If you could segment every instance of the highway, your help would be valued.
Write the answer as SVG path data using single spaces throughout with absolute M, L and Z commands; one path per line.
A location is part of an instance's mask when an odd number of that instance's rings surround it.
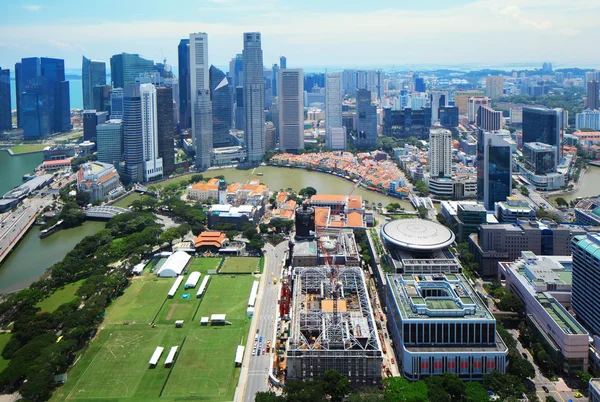
M 275 247 L 269 244 L 265 245 L 266 255 L 266 262 L 259 289 L 259 295 L 250 332 L 250 336 L 246 348 L 239 387 L 244 393 L 239 400 L 250 402 L 254 401 L 256 393 L 268 391 L 268 376 L 272 357 L 272 353 L 266 353 L 262 356 L 262 349 L 266 349 L 266 344 L 269 339 L 274 346 L 275 325 L 279 314 L 277 301 L 280 285 L 282 262 L 288 248 L 288 242 L 284 241 Z M 261 355 L 257 356 L 253 355 L 254 338 L 257 333 L 262 339 Z M 273 284 L 273 277 L 277 277 L 277 285 Z

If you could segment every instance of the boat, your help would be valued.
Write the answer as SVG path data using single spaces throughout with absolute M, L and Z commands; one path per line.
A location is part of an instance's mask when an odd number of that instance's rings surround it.
M 23 174 L 22 180 L 24 181 L 28 181 L 36 177 L 36 175 L 34 174 L 25 174 L 24 176 Z
M 257 172 L 256 175 L 259 176 L 263 176 L 263 173 L 261 172 Z

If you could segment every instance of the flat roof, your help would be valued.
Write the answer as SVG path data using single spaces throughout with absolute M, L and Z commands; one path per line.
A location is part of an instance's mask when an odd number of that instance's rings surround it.
M 587 334 L 572 316 L 553 298 L 549 298 L 543 293 L 537 293 L 536 297 L 541 305 L 550 316 L 566 333 L 573 334 Z
M 432 221 L 420 219 L 401 219 L 388 222 L 381 228 L 381 233 L 384 238 L 391 243 L 397 246 L 413 250 L 426 251 L 432 251 L 448 247 L 454 242 L 455 238 L 454 233 L 446 227 L 438 223 Z

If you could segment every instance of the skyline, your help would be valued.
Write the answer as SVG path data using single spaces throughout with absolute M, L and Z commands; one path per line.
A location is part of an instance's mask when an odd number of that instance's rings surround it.
M 600 30 L 595 24 L 600 11 L 600 6 L 585 0 L 565 1 L 518 0 L 504 5 L 495 0 L 453 1 L 426 0 L 414 4 L 398 6 L 391 0 L 380 1 L 376 9 L 365 10 L 364 3 L 333 0 L 323 4 L 310 0 L 299 5 L 286 3 L 281 0 L 268 0 L 252 5 L 236 0 L 180 1 L 175 8 L 166 10 L 156 2 L 129 1 L 123 4 L 110 0 L 97 4 L 80 4 L 72 0 L 62 1 L 58 4 L 45 0 L 23 5 L 16 0 L 8 0 L 4 7 L 7 23 L 0 28 L 4 40 L 0 40 L 0 66 L 12 68 L 23 57 L 46 55 L 64 59 L 69 68 L 80 67 L 82 54 L 96 60 L 108 61 L 113 54 L 124 52 L 135 53 L 157 62 L 166 57 L 169 64 L 176 66 L 178 42 L 193 32 L 206 32 L 211 39 L 211 59 L 216 66 L 225 66 L 243 48 L 242 33 L 257 31 L 262 33 L 265 66 L 278 63 L 280 55 L 286 55 L 291 68 L 310 66 L 321 67 L 358 67 L 427 64 L 458 65 L 538 64 L 547 59 L 558 67 L 562 65 L 600 66 L 600 56 L 590 51 Z

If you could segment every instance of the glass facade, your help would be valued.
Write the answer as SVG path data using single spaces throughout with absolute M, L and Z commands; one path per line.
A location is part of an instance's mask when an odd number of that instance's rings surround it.
M 10 81 L 10 69 L 0 69 L 0 130 L 7 130 L 12 128 L 11 102 Z
M 502 147 L 489 146 L 487 154 L 488 154 L 487 163 L 489 171 L 488 178 L 488 185 L 489 191 L 484 203 L 488 209 L 493 208 L 495 202 L 504 201 L 507 197 L 511 195 L 511 151 L 510 146 Z
M 191 101 L 190 86 L 189 53 L 189 39 L 181 39 L 178 48 L 178 70 L 179 74 L 178 79 L 179 79 L 180 117 L 180 128 L 185 129 L 191 127 Z
M 561 122 L 561 113 L 559 110 L 529 107 L 524 107 L 522 116 L 523 120 L 522 139 L 522 143 L 535 142 L 539 142 L 557 147 L 557 160 L 561 140 L 560 136 Z
M 116 165 L 123 159 L 123 125 L 121 120 L 109 120 L 104 124 L 97 125 L 97 139 L 98 161 L 105 163 Z
M 94 109 L 99 110 L 104 110 L 99 107 L 100 105 L 95 103 L 94 91 L 94 87 L 99 85 L 104 87 L 106 84 L 106 63 L 102 61 L 98 61 L 87 59 L 84 55 L 82 58 L 82 84 L 83 104 L 84 110 Z
M 120 53 L 111 57 L 110 63 L 111 67 L 111 76 L 113 88 L 123 88 L 127 85 L 134 84 L 141 74 L 152 73 L 157 71 L 153 61 L 144 59 L 137 54 Z
M 526 168 L 538 175 L 549 173 L 556 172 L 556 147 L 538 143 L 526 143 L 523 147 L 523 155 L 525 158 Z
M 377 144 L 377 107 L 371 103 L 371 92 L 365 89 L 360 89 L 357 91 L 356 122 L 356 136 L 354 140 L 354 146 L 358 148 L 374 148 Z
M 212 106 L 213 108 L 213 147 L 221 147 L 230 145 L 230 140 L 229 131 L 231 127 L 232 116 L 231 90 L 229 82 L 224 72 L 212 65 L 209 71 Z
M 124 165 L 123 178 L 126 183 L 133 182 L 143 181 L 143 146 L 142 123 L 141 98 L 140 89 L 139 85 L 129 85 L 124 89 L 123 104 L 123 155 Z
M 163 168 L 163 176 L 167 176 L 174 172 L 175 168 L 175 159 L 174 142 L 175 128 L 173 102 L 173 91 L 171 87 L 156 87 L 157 95 L 157 130 L 158 152 L 159 157 L 162 158 Z

